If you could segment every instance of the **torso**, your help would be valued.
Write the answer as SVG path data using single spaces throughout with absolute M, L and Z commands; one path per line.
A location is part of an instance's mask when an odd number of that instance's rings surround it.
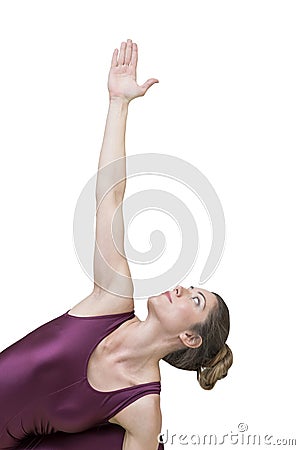
M 137 319 L 134 318 L 121 325 L 115 330 L 103 339 L 95 348 L 89 358 L 87 369 L 87 379 L 90 385 L 98 391 L 107 392 L 154 381 L 160 381 L 160 376 L 159 367 L 150 371 L 144 373 L 137 376 L 130 376 L 127 371 L 122 370 L 122 365 L 116 365 L 110 352 L 106 351 L 107 342 L 113 342 L 123 331 L 122 326 Z M 103 299 L 95 298 L 95 295 L 92 294 L 76 305 L 67 312 L 71 315 L 83 317 L 90 316 L 114 314 L 129 312 L 133 311 L 134 307 L 134 303 L 127 299 L 124 303 L 118 299 L 109 304 L 107 297 L 104 303 Z M 119 423 L 117 414 L 108 420 L 111 423 Z

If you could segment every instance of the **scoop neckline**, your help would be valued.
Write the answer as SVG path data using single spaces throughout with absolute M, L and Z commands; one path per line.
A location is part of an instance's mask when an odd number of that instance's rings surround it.
M 84 316 L 76 316 L 68 313 L 72 309 L 70 309 L 63 315 L 65 316 L 78 319 L 93 319 L 98 318 L 113 317 L 125 315 L 130 315 L 135 314 L 135 310 L 132 310 L 127 312 L 110 314 L 102 315 Z
M 84 380 L 87 385 L 89 389 L 98 394 L 112 394 L 116 393 L 125 392 L 129 390 L 141 387 L 149 386 L 154 384 L 155 385 L 159 385 L 157 386 L 161 387 L 161 382 L 159 381 L 153 381 L 139 384 L 126 387 L 118 389 L 107 391 L 103 391 L 95 389 L 89 382 L 87 378 L 85 375 Z
M 94 346 L 92 348 L 88 354 L 87 358 L 85 362 L 83 374 L 83 380 L 90 390 L 97 394 L 110 394 L 123 392 L 139 387 L 154 385 L 158 385 L 161 389 L 161 381 L 152 381 L 136 385 L 134 385 L 118 389 L 107 391 L 102 391 L 95 388 L 89 382 L 87 373 L 89 361 L 93 352 L 99 343 L 123 324 L 126 320 L 118 324 L 114 330 L 107 334 Z M 101 317 L 130 315 L 134 314 L 135 309 L 130 312 L 120 313 L 103 316 L 90 316 L 84 317 L 68 315 L 70 314 L 66 313 L 69 317 L 82 318 L 88 318 Z

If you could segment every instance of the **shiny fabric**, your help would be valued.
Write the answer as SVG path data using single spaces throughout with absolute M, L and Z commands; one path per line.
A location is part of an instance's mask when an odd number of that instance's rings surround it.
M 0 449 L 37 448 L 41 450 L 68 449 L 93 450 L 92 444 L 87 442 L 92 439 L 98 450 L 102 448 L 121 450 L 124 431 L 121 427 L 107 422 L 115 414 L 142 396 L 153 393 L 160 394 L 160 382 L 151 382 L 103 393 L 94 389 L 87 380 L 87 365 L 91 354 L 100 341 L 124 322 L 134 317 L 134 311 L 125 313 L 87 317 L 76 317 L 66 313 L 46 323 L 0 353 Z M 112 446 L 99 446 L 99 441 L 105 437 L 105 433 L 111 439 L 115 439 L 117 443 Z
M 122 450 L 122 446 L 125 432 L 123 428 L 115 424 L 107 423 L 100 426 L 83 432 L 72 434 L 59 432 L 39 437 L 40 438 L 34 437 L 21 441 L 23 442 L 18 446 L 14 448 L 17 450 L 27 450 L 31 449 L 38 450 L 113 450 Z M 159 450 L 164 448 L 159 446 Z

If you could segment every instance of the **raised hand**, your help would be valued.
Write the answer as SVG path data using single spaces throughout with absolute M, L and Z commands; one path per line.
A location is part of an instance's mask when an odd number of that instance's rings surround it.
M 108 87 L 110 99 L 120 98 L 128 102 L 137 97 L 143 96 L 152 85 L 159 82 L 157 79 L 153 78 L 148 79 L 143 85 L 139 86 L 136 81 L 136 72 L 138 57 L 138 49 L 136 43 L 132 43 L 132 39 L 128 39 L 127 42 L 122 42 L 120 48 L 120 52 L 118 57 L 118 49 L 115 49 L 113 53 L 108 80 Z

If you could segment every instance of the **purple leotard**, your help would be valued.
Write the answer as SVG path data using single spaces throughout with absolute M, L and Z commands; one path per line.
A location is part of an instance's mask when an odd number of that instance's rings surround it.
M 91 317 L 77 317 L 65 313 L 41 326 L 0 353 L 0 449 L 37 448 L 41 450 L 72 449 L 91 450 L 112 449 L 121 450 L 124 433 L 124 429 L 108 422 L 111 417 L 136 400 L 147 394 L 159 394 L 161 387 L 160 382 L 151 382 L 107 392 L 102 392 L 94 389 L 87 380 L 87 366 L 89 358 L 99 342 L 126 321 L 134 318 L 134 311 L 131 312 Z M 115 444 L 108 445 L 105 436 Z M 160 444 L 159 449 L 164 448 Z

